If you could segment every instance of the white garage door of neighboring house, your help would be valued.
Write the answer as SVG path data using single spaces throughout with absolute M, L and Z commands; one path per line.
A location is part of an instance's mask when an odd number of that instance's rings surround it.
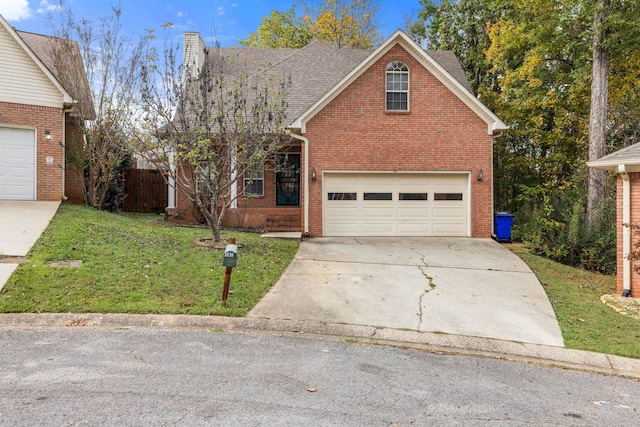
M 35 131 L 30 129 L 0 127 L 0 200 L 35 200 Z
M 323 223 L 325 236 L 468 236 L 468 174 L 360 173 L 348 173 L 330 172 L 323 175 Z

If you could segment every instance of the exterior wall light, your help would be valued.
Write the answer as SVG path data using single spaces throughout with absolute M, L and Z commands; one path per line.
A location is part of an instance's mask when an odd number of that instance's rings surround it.
M 51 135 L 49 130 L 45 130 L 45 140 L 51 140 Z
M 312 181 L 316 181 L 317 177 L 315 168 L 313 168 L 312 171 L 311 177 Z
M 483 181 L 483 171 L 481 168 L 480 171 L 478 173 L 477 177 L 477 181 Z

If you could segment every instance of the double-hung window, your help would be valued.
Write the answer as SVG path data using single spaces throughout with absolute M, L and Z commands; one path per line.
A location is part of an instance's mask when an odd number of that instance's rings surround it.
M 396 60 L 388 64 L 386 70 L 386 111 L 408 111 L 409 109 L 408 101 L 409 85 L 409 70 L 407 64 L 401 61 Z
M 244 191 L 245 195 L 258 196 L 264 196 L 264 171 L 262 170 L 250 171 L 245 172 L 244 177 Z

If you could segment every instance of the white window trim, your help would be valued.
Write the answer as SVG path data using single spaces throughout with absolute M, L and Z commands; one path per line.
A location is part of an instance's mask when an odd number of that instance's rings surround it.
M 252 196 L 263 197 L 264 195 L 264 168 L 259 171 L 260 177 L 249 177 L 250 173 L 247 171 L 244 175 L 243 183 L 244 195 L 248 195 Z M 255 183 L 257 182 L 261 182 L 261 193 L 254 193 L 246 191 L 248 187 L 251 183 Z
M 410 112 L 410 102 L 409 104 L 410 96 L 409 97 L 410 90 L 410 71 L 408 66 L 405 61 L 399 60 L 392 60 L 385 68 L 385 112 Z M 403 110 L 388 109 L 388 93 L 406 93 L 407 97 L 407 108 Z M 388 90 L 388 78 L 390 73 L 395 74 L 402 74 L 406 72 L 407 78 L 407 90 Z M 392 63 L 401 63 L 406 67 L 407 71 L 389 71 L 388 68 Z

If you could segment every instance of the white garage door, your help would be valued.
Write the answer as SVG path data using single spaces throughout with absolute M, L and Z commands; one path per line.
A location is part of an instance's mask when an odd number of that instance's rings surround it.
M 0 127 L 0 200 L 35 200 L 35 130 Z
M 396 173 L 392 174 L 376 173 L 325 173 L 323 180 L 323 223 L 325 236 L 467 236 L 468 200 L 468 174 L 410 174 Z

